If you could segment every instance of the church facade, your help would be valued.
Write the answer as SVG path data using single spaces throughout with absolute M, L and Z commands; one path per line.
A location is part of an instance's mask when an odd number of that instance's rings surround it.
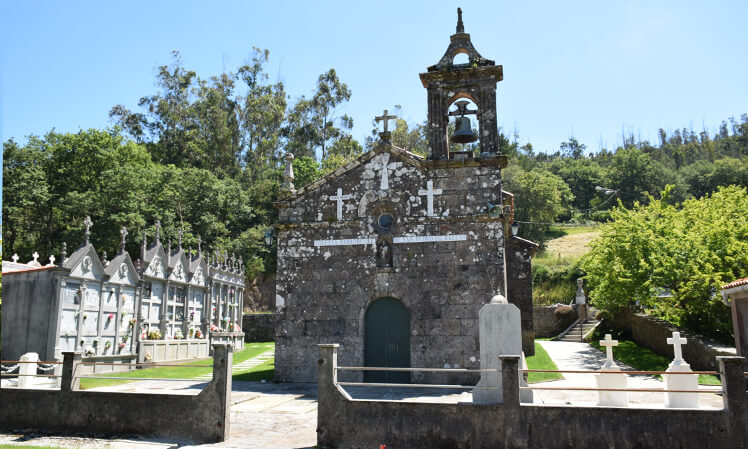
M 495 90 L 503 76 L 502 67 L 480 56 L 460 20 L 443 59 L 420 77 L 428 92 L 430 154 L 424 158 L 391 145 L 387 112 L 380 118 L 385 124 L 376 147 L 356 160 L 298 191 L 293 190 L 291 170 L 286 171 L 288 193 L 276 204 L 279 209 L 278 240 L 278 273 L 276 283 L 276 381 L 307 382 L 316 380 L 317 343 L 339 343 L 339 366 L 479 368 L 478 310 L 496 294 L 505 295 L 522 310 L 523 348 L 531 354 L 533 345 L 530 261 L 537 245 L 511 235 L 512 195 L 502 191 L 501 170 L 508 162 L 498 151 Z M 467 115 L 475 115 L 478 126 L 479 151 L 450 151 L 450 143 L 461 140 L 447 133 L 451 116 L 464 121 Z M 396 382 L 456 381 L 448 376 L 395 372 L 340 372 L 341 379 Z M 470 63 L 453 64 L 455 55 L 467 52 Z M 458 130 L 468 134 L 458 120 Z

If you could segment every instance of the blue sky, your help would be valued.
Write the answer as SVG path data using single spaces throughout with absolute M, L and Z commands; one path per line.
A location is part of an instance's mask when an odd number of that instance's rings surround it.
M 108 110 L 118 103 L 136 110 L 139 97 L 154 93 L 155 67 L 171 62 L 170 51 L 180 50 L 185 66 L 204 78 L 236 68 L 247 59 L 253 46 L 270 49 L 269 74 L 283 81 L 291 97 L 312 93 L 318 75 L 333 67 L 354 93 L 343 112 L 354 117 L 354 137 L 362 141 L 372 128 L 371 118 L 401 104 L 403 118 L 414 123 L 426 118 L 426 93 L 417 75 L 440 59 L 455 29 L 457 5 L 463 8 L 465 28 L 479 52 L 504 67 L 504 80 L 497 91 L 499 121 L 505 130 L 518 132 L 521 144 L 530 141 L 537 151 L 553 151 L 572 135 L 593 150 L 616 147 L 623 131 L 656 143 L 659 126 L 669 130 L 689 125 L 699 132 L 704 126 L 713 133 L 722 120 L 748 112 L 748 60 L 746 56 L 748 1 L 598 1 L 537 2 L 477 1 L 450 2 L 390 1 L 364 2 L 208 1 L 54 1 L 1 1 L 0 6 L 0 41 L 2 45 L 2 101 L 0 138 L 24 141 L 27 134 L 109 127 Z

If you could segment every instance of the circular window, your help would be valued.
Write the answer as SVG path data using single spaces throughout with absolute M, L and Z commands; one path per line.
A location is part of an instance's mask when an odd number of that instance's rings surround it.
M 378 220 L 379 226 L 386 229 L 391 227 L 394 221 L 394 217 L 390 214 L 389 213 L 385 213 L 381 215 L 380 215 Z

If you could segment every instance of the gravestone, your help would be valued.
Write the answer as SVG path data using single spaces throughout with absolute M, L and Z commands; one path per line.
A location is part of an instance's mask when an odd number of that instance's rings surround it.
M 35 377 L 37 373 L 37 362 L 39 361 L 39 357 L 37 353 L 32 352 L 24 354 L 20 357 L 19 370 L 18 388 L 34 388 L 35 381 Z
M 605 339 L 600 341 L 600 345 L 606 347 L 606 361 L 601 370 L 603 372 L 595 376 L 598 388 L 603 389 L 623 389 L 627 388 L 627 375 L 620 373 L 615 373 L 620 371 L 620 367 L 613 361 L 613 347 L 618 345 L 618 341 L 611 338 L 611 334 L 606 334 Z M 628 392 L 624 391 L 598 391 L 598 405 L 603 406 L 609 406 L 626 407 L 628 404 Z
M 502 376 L 502 363 L 500 357 L 506 355 L 522 355 L 521 317 L 519 309 L 515 305 L 507 303 L 506 299 L 500 295 L 495 295 L 490 303 L 483 306 L 479 311 L 480 331 L 480 370 L 492 370 L 485 372 L 481 372 L 481 378 L 473 391 L 473 401 L 483 403 L 503 403 Z M 520 401 L 529 403 L 533 402 L 533 395 L 531 390 L 520 390 Z M 527 386 L 519 371 L 520 386 L 525 387 Z
M 672 338 L 667 338 L 667 343 L 673 345 L 674 353 L 674 359 L 669 365 L 666 371 L 671 372 L 692 372 L 690 366 L 682 357 L 682 350 L 681 345 L 687 343 L 687 338 L 681 338 L 679 332 L 672 332 Z M 684 374 L 670 375 L 665 374 L 663 377 L 666 390 L 694 390 L 698 389 L 698 375 L 688 375 Z M 669 392 L 665 394 L 665 406 L 669 408 L 699 408 L 699 398 L 698 394 L 692 393 L 677 393 Z

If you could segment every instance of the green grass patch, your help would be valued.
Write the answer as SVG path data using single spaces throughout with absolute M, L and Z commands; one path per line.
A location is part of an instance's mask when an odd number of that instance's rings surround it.
M 535 342 L 535 356 L 526 357 L 526 362 L 529 370 L 530 369 L 557 370 L 557 367 L 548 354 L 539 343 Z M 527 383 L 534 383 L 562 379 L 562 375 L 559 373 L 528 373 Z
M 207 358 L 176 363 L 180 365 L 202 365 L 206 367 L 160 367 L 139 369 L 126 372 L 116 373 L 99 374 L 95 376 L 112 377 L 111 379 L 80 379 L 81 389 L 86 389 L 119 385 L 137 381 L 138 380 L 128 380 L 127 378 L 187 379 L 212 373 L 213 358 Z M 233 364 L 235 365 L 274 348 L 274 343 L 248 343 L 242 351 L 233 354 Z M 233 374 L 234 379 L 249 372 L 253 372 L 267 364 L 263 364 L 257 367 Z
M 618 345 L 613 350 L 614 358 L 640 371 L 664 371 L 667 369 L 671 359 L 658 354 L 647 348 L 639 345 L 632 341 L 624 339 L 621 336 L 614 333 L 613 338 L 619 341 Z M 594 332 L 591 338 L 590 344 L 602 352 L 606 350 L 600 346 L 599 341 L 604 339 L 605 332 L 598 327 Z M 699 375 L 699 384 L 708 385 L 722 385 L 718 376 L 708 375 Z M 657 378 L 662 378 L 658 374 Z

